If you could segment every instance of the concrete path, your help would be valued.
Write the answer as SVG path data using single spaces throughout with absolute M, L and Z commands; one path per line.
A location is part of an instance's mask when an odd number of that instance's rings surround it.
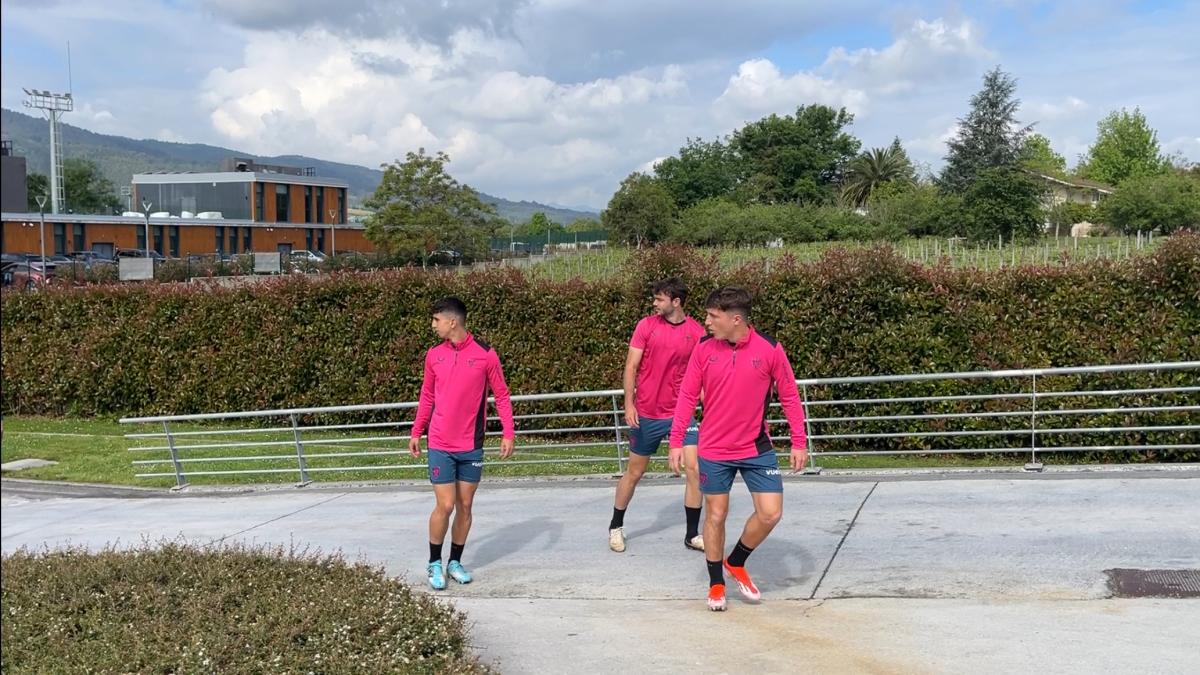
M 482 657 L 506 672 L 564 672 L 577 667 L 600 672 L 978 672 L 1200 672 L 1195 626 L 1200 625 L 1200 599 L 1111 599 L 1105 569 L 1200 569 L 1200 470 L 1092 474 L 811 478 L 786 482 L 784 521 L 748 562 L 765 598 L 757 607 L 733 598 L 726 614 L 708 613 L 702 600 L 708 582 L 701 554 L 682 547 L 682 484 L 672 479 L 651 480 L 640 486 L 627 516 L 628 552 L 614 555 L 606 546 L 614 483 L 610 481 L 489 482 L 477 494 L 474 529 L 464 559 L 478 580 L 442 593 L 473 618 L 475 645 Z M 140 490 L 53 489 L 6 479 L 0 501 L 2 549 L 7 553 L 20 547 L 136 545 L 146 539 L 179 538 L 200 542 L 231 541 L 342 550 L 349 558 L 369 560 L 418 585 L 423 585 L 427 517 L 433 500 L 427 486 L 325 487 L 174 494 Z M 732 544 L 752 502 L 740 482 L 732 492 L 729 540 Z

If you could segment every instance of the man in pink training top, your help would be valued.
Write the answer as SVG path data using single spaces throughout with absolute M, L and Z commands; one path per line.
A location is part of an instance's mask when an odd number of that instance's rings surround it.
M 466 330 L 466 306 L 456 297 L 446 297 L 434 303 L 432 310 L 432 329 L 444 341 L 426 352 L 423 384 L 409 445 L 413 457 L 420 457 L 420 438 L 428 429 L 428 468 L 436 500 L 429 522 L 430 557 L 427 569 L 429 585 L 436 590 L 446 589 L 446 574 L 460 584 L 470 583 L 473 577 L 462 565 L 461 558 L 472 522 L 473 499 L 482 475 L 487 399 L 491 389 L 503 430 L 499 456 L 503 459 L 513 455 L 515 433 L 511 404 L 500 361 L 491 347 Z M 451 532 L 451 548 L 446 569 L 442 568 L 442 547 L 448 528 Z M 451 513 L 455 518 L 450 528 Z
M 724 570 L 734 578 L 743 597 L 750 602 L 758 602 L 762 596 L 744 568 L 748 555 L 764 541 L 782 516 L 783 493 L 782 479 L 767 423 L 772 391 L 776 391 L 792 433 L 790 462 L 793 471 L 800 470 L 807 458 L 804 412 L 792 368 L 782 346 L 772 338 L 755 330 L 748 322 L 752 300 L 747 290 L 729 285 L 711 292 L 706 301 L 706 325 L 711 333 L 692 353 L 679 393 L 671 428 L 669 464 L 676 474 L 683 454 L 683 439 L 699 397 L 703 394 L 703 434 L 699 446 L 699 483 L 705 498 L 704 542 L 710 582 L 707 604 L 711 611 L 726 610 Z M 739 471 L 751 494 L 755 507 L 729 557 L 724 559 L 725 527 L 731 484 Z
M 693 349 L 706 334 L 702 326 L 683 311 L 688 292 L 686 285 L 676 277 L 655 283 L 651 290 L 654 313 L 639 322 L 630 341 L 623 378 L 626 422 L 629 426 L 629 449 L 628 466 L 616 489 L 613 514 L 609 527 L 609 546 L 615 552 L 625 552 L 626 542 L 623 527 L 626 510 L 636 487 L 646 470 L 650 459 L 670 432 L 678 389 Z M 701 506 L 696 459 L 698 428 L 693 418 L 685 434 L 686 472 L 684 503 L 686 529 L 683 546 L 703 552 L 704 542 L 698 531 Z

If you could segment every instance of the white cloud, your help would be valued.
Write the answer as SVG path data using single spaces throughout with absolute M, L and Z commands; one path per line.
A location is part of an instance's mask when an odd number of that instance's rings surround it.
M 755 59 L 741 64 L 736 74 L 731 76 L 725 90 L 715 102 L 716 107 L 727 111 L 734 116 L 740 115 L 752 118 L 771 113 L 791 113 L 800 104 L 820 103 L 836 107 L 846 107 L 850 112 L 859 113 L 867 106 L 868 95 L 860 90 L 843 86 L 834 81 L 803 72 L 785 76 L 774 63 L 765 59 Z
M 1068 96 L 1058 101 L 1035 102 L 1027 106 L 1032 120 L 1047 121 L 1076 117 L 1082 113 L 1087 111 L 1090 107 L 1086 101 L 1074 96 Z
M 994 58 L 994 54 L 983 46 L 981 31 L 973 22 L 965 19 L 956 22 L 940 19 L 929 21 L 916 19 L 890 45 L 881 50 L 866 48 L 850 51 L 842 47 L 832 48 L 821 68 L 821 72 L 856 86 L 867 87 L 876 92 L 886 94 L 905 92 L 961 74 L 978 72 L 978 63 Z

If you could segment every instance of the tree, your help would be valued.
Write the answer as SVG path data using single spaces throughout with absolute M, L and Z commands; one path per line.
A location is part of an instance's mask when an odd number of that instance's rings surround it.
M 1021 156 L 1021 165 L 1025 168 L 1035 172 L 1055 176 L 1066 176 L 1066 159 L 1052 149 L 1049 139 L 1040 134 L 1034 133 L 1026 137 Z
M 1130 178 L 1162 174 L 1169 169 L 1169 162 L 1161 154 L 1156 131 L 1150 128 L 1141 110 L 1136 107 L 1132 113 L 1123 109 L 1111 112 L 1098 123 L 1097 138 L 1081 160 L 1079 172 L 1082 177 L 1116 186 Z
M 933 184 L 893 182 L 882 186 L 873 192 L 868 202 L 868 218 L 884 236 L 892 238 L 902 235 L 915 236 L 944 236 L 962 233 L 961 197 L 942 193 Z
M 384 172 L 381 182 L 373 195 L 365 201 L 365 206 L 375 211 L 367 221 L 366 237 L 386 253 L 415 260 L 419 258 L 424 266 L 438 250 L 453 249 L 467 258 L 479 256 L 486 251 L 488 237 L 498 230 L 498 220 L 494 207 L 483 202 L 474 189 L 459 182 L 446 173 L 445 168 L 450 159 L 443 151 L 431 156 L 422 148 L 416 153 L 408 152 L 405 161 L 382 165 Z
M 862 143 L 844 130 L 853 122 L 853 115 L 844 109 L 837 110 L 823 105 L 798 106 L 795 114 L 781 117 L 773 114 L 743 127 L 731 136 L 729 146 L 736 154 L 740 173 L 745 176 L 739 188 L 741 202 L 776 203 L 786 202 L 819 203 L 833 201 L 836 186 L 841 184 L 846 166 L 859 152 Z
M 684 209 L 705 199 L 731 196 L 741 179 L 740 161 L 732 149 L 720 140 L 708 142 L 689 138 L 677 155 L 662 160 L 655 165 L 654 174 L 672 195 L 678 209 Z
M 548 232 L 552 230 L 562 230 L 560 226 L 549 219 L 544 212 L 539 211 L 531 215 L 530 219 L 516 228 L 516 232 L 524 236 L 537 236 L 545 238 Z
M 62 177 L 66 211 L 73 213 L 110 215 L 120 209 L 121 203 L 117 196 L 112 182 L 101 173 L 97 165 L 93 161 L 77 158 L 71 158 L 64 161 Z M 47 211 L 51 210 L 49 180 L 44 174 L 30 173 L 27 178 L 27 206 L 31 212 L 38 212 L 36 197 L 43 194 L 47 197 L 46 206 Z
M 1001 234 L 1006 242 L 1015 239 L 1032 239 L 1040 233 L 1044 213 L 1042 203 L 1042 186 L 1025 172 L 1014 168 L 997 167 L 982 170 L 976 177 L 963 197 L 963 209 L 967 226 L 966 233 L 976 240 L 991 240 Z
M 1177 173 L 1168 173 L 1163 175 L 1135 177 L 1124 181 L 1114 194 L 1104 200 L 1100 208 L 1102 221 L 1126 233 L 1156 230 L 1168 234 L 1180 229 L 1200 227 L 1200 181 Z
M 1016 79 L 996 67 L 984 75 L 982 89 L 971 97 L 971 108 L 966 117 L 959 120 L 957 135 L 949 141 L 946 162 L 940 178 L 942 189 L 954 194 L 965 194 L 971 187 L 977 176 L 986 169 L 1012 167 L 1020 161 L 1023 144 L 1031 126 L 1022 127 L 1015 116 L 1021 102 L 1015 97 Z
M 30 212 L 39 212 L 39 207 L 37 201 L 38 196 L 43 195 L 47 197 L 46 207 L 49 208 L 49 182 L 46 175 L 35 173 L 30 173 L 27 177 L 27 207 Z
M 675 204 L 670 193 L 659 181 L 644 173 L 636 172 L 631 174 L 624 180 L 601 214 L 601 223 L 609 233 L 612 240 L 626 242 L 637 246 L 662 240 L 666 235 L 675 215 Z
M 897 138 L 890 147 L 884 148 L 874 148 L 860 155 L 849 164 L 842 192 L 843 199 L 852 206 L 861 206 L 866 203 L 875 189 L 888 182 L 911 183 L 915 181 L 915 171 Z

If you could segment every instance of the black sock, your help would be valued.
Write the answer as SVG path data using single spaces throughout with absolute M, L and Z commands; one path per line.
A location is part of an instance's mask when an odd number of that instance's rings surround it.
M 430 555 L 429 562 L 441 562 L 443 543 L 437 543 L 437 544 L 430 542 Z
M 689 540 L 698 535 L 699 521 L 701 513 L 701 507 L 689 507 L 685 506 L 686 528 L 686 539 Z
M 748 547 L 739 539 L 733 550 L 728 557 L 728 562 L 731 567 L 743 567 L 749 555 L 753 552 L 753 548 Z
M 710 586 L 717 585 L 724 585 L 725 580 L 723 572 L 722 561 L 716 561 L 706 560 L 707 567 L 710 579 Z
M 461 562 L 461 558 L 465 544 L 452 543 L 449 556 L 449 562 L 457 561 Z
M 623 521 L 625 513 L 625 509 L 618 509 L 614 507 L 612 519 L 610 522 L 610 529 L 614 529 L 623 527 Z

